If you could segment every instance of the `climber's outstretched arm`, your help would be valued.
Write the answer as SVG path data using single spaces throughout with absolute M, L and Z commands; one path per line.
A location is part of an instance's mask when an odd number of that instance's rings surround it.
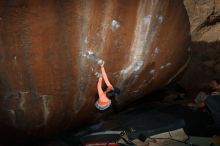
M 97 88 L 99 96 L 100 98 L 104 93 L 102 89 L 102 84 L 103 78 L 101 77 L 99 77 L 98 84 L 97 83 Z
M 113 90 L 113 87 L 109 81 L 106 73 L 104 67 L 104 65 L 102 65 L 101 68 L 102 75 L 105 82 L 108 88 L 109 89 Z

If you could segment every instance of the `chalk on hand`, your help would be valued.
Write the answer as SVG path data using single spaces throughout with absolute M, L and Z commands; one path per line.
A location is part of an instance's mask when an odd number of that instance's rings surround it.
M 100 59 L 97 61 L 98 66 L 99 65 L 104 65 L 104 61 Z

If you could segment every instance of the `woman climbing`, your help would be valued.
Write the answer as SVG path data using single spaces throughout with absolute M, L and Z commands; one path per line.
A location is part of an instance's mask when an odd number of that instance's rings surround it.
M 101 66 L 101 76 L 100 74 L 97 86 L 98 94 L 99 97 L 95 104 L 96 108 L 100 110 L 104 110 L 108 108 L 109 106 L 110 108 L 111 103 L 111 99 L 115 97 L 115 94 L 119 95 L 120 94 L 120 90 L 118 88 L 114 88 L 108 79 L 107 75 L 104 68 L 104 62 Z M 102 88 L 103 78 L 107 87 L 107 88 L 104 92 Z

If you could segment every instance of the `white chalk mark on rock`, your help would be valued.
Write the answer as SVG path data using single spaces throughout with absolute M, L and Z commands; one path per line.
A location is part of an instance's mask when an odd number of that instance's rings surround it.
M 93 66 L 92 68 L 91 66 L 91 71 L 94 72 Z
M 111 27 L 111 28 L 113 31 L 119 28 L 120 27 L 120 23 L 118 21 L 114 20 L 112 20 Z
M 163 16 L 159 16 L 158 19 L 159 24 L 160 23 L 164 23 L 163 22 L 164 17 Z
M 88 51 L 88 55 L 93 55 L 94 53 L 92 51 Z
M 134 65 L 134 66 L 133 70 L 136 71 L 137 71 L 143 66 L 144 62 L 142 61 L 137 61 Z
M 159 48 L 155 48 L 154 52 L 155 54 L 159 54 L 160 50 Z
M 153 54 L 152 55 L 153 59 L 155 59 L 159 53 L 160 51 L 160 49 L 159 48 L 155 48 Z
M 44 113 L 44 123 L 43 121 L 44 125 L 47 125 L 48 118 L 50 113 L 48 106 L 48 95 L 41 95 L 43 103 Z
M 166 67 L 168 67 L 172 65 L 171 61 L 170 63 L 169 61 L 166 65 Z
M 160 69 L 164 69 L 165 67 L 166 66 L 162 65 L 161 64 Z
M 97 71 L 94 75 L 98 78 L 102 76 L 102 74 L 98 72 Z
M 191 47 L 189 47 L 188 50 L 189 53 L 191 51 Z
M 154 74 L 155 72 L 155 70 L 153 68 L 150 72 L 150 74 Z
M 11 117 L 11 119 L 14 126 L 16 122 L 16 118 L 15 111 L 13 109 L 9 109 L 8 111 Z
M 132 92 L 137 93 L 140 92 L 138 91 L 140 90 L 136 90 Z
M 94 53 L 95 52 L 89 51 L 88 51 L 81 56 L 85 57 L 90 60 L 94 62 L 98 65 L 100 65 L 104 64 L 104 61 L 96 56 Z
M 20 108 L 24 113 L 25 109 L 24 105 L 26 101 L 25 96 L 25 94 L 28 94 L 30 92 L 21 92 L 23 91 L 19 92 L 20 94 L 20 96 L 21 100 L 19 106 Z
M 87 45 L 89 42 L 87 36 L 84 41 Z
M 151 20 L 151 15 L 147 15 L 149 16 L 144 16 L 144 23 L 145 25 L 150 24 Z
M 128 72 L 128 70 L 124 69 L 120 71 L 120 74 L 127 74 Z
M 172 65 L 172 63 L 170 62 L 166 63 L 168 64 L 162 65 L 160 67 L 161 70 L 166 68 Z
M 14 63 L 17 64 L 17 56 L 14 56 Z

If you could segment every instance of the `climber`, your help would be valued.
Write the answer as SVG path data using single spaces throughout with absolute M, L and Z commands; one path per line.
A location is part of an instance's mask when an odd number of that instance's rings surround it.
M 213 126 L 215 127 L 215 131 L 217 129 L 220 131 L 220 80 L 218 79 L 212 79 L 209 84 L 210 88 L 210 93 L 206 95 L 203 95 L 199 94 L 195 100 L 195 104 L 188 104 L 188 106 L 196 108 L 203 108 L 207 107 L 207 108 L 211 114 L 211 115 L 213 119 Z M 218 133 L 220 134 L 220 132 L 219 131 Z
M 120 89 L 116 88 L 115 89 L 109 81 L 106 73 L 104 67 L 104 62 L 101 66 L 101 76 L 100 74 L 97 86 L 98 94 L 99 97 L 95 104 L 96 108 L 100 110 L 104 110 L 108 108 L 109 106 L 110 108 L 111 103 L 111 99 L 115 97 L 116 93 L 118 96 L 120 93 Z M 103 78 L 105 82 L 105 83 L 107 86 L 107 87 L 106 91 L 103 91 L 102 86 Z

